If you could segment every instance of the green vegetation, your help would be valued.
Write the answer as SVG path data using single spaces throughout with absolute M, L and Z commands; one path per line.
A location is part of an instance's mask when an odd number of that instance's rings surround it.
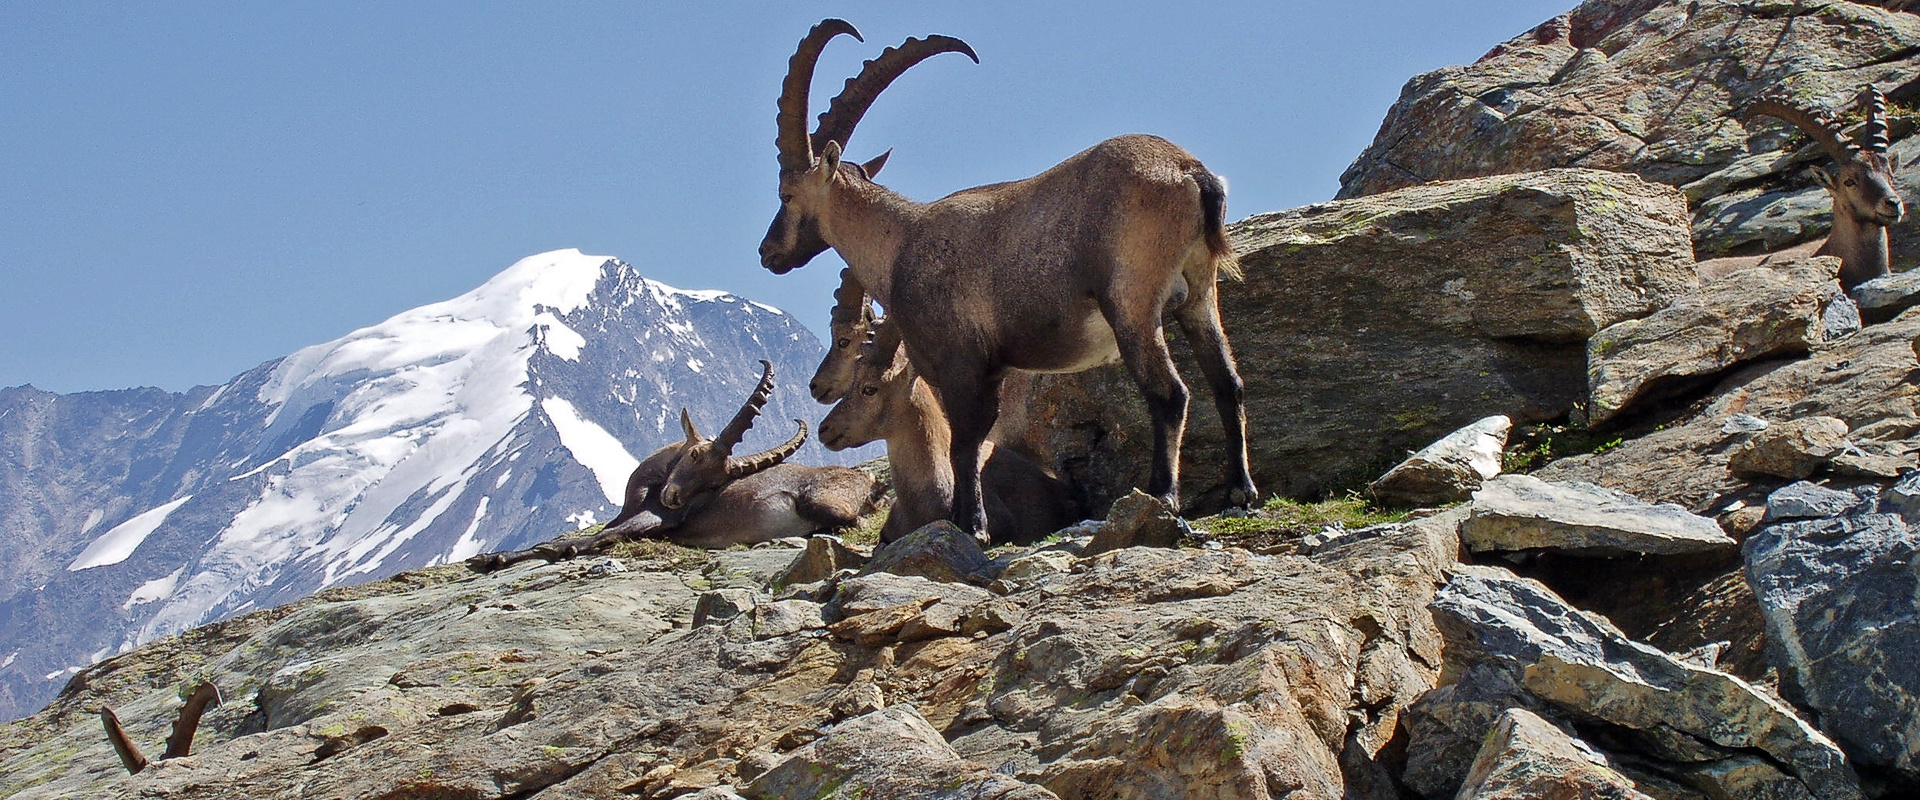
M 1370 504 L 1367 499 L 1356 492 L 1350 492 L 1342 496 L 1313 502 L 1304 502 L 1282 497 L 1272 498 L 1260 509 L 1245 517 L 1216 516 L 1194 521 L 1197 538 L 1217 539 L 1226 544 L 1257 548 L 1299 539 L 1330 526 L 1357 529 L 1379 524 L 1404 521 L 1407 513 L 1381 509 Z
M 1502 472 L 1525 474 L 1536 470 L 1557 459 L 1575 455 L 1606 452 L 1622 445 L 1625 437 L 1618 435 L 1599 434 L 1571 424 L 1562 423 L 1525 426 L 1516 428 L 1502 457 Z

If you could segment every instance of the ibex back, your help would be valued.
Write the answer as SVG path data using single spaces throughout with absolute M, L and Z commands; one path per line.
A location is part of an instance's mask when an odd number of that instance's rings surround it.
M 790 272 L 831 246 L 847 262 L 852 276 L 896 320 L 914 367 L 932 385 L 951 424 L 955 522 L 984 537 L 987 525 L 979 475 L 979 451 L 998 414 L 998 390 L 1006 368 L 1067 373 L 1118 360 L 1124 363 L 1146 398 L 1155 428 L 1155 451 L 1147 489 L 1176 507 L 1179 457 L 1188 397 L 1161 332 L 1164 311 L 1172 310 L 1211 386 L 1228 438 L 1228 481 L 1233 502 L 1250 504 L 1257 494 L 1248 469 L 1242 384 L 1217 312 L 1216 278 L 1238 269 L 1224 230 L 1225 184 L 1185 150 L 1161 138 L 1134 134 L 1107 140 L 1030 179 L 964 190 L 932 203 L 915 203 L 872 182 L 886 156 L 858 165 L 840 161 L 843 145 L 879 91 L 912 65 L 941 52 L 973 53 L 963 41 L 942 36 L 909 40 L 868 63 L 831 104 L 811 137 L 805 129 L 808 85 L 820 50 L 837 34 L 859 35 L 845 21 L 827 20 L 810 31 L 792 58 L 779 106 L 780 210 L 759 249 L 763 265 L 775 273 Z

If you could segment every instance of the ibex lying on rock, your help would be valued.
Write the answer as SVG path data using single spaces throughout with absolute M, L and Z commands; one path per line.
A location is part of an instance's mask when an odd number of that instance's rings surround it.
M 1901 221 L 1905 207 L 1894 187 L 1887 151 L 1889 144 L 1885 98 L 1876 88 L 1868 87 L 1861 100 L 1869 115 L 1858 142 L 1849 141 L 1839 126 L 1827 118 L 1768 97 L 1746 106 L 1746 115 L 1768 115 L 1787 121 L 1807 133 L 1835 160 L 1834 169 L 1812 168 L 1814 177 L 1832 197 L 1832 227 L 1828 237 L 1811 255 L 1834 255 L 1842 260 L 1839 280 L 1845 290 L 1889 273 L 1888 226 Z M 1738 267 L 1720 267 L 1716 271 L 1722 274 Z
M 918 375 L 886 320 L 880 320 L 872 339 L 862 345 L 847 391 L 820 425 L 820 441 L 834 452 L 885 438 L 896 499 L 879 537 L 887 544 L 929 523 L 948 517 L 952 504 L 954 485 L 949 427 L 929 384 Z M 1067 485 L 1015 452 L 986 443 L 981 476 L 991 528 L 1001 539 L 1017 543 L 1032 543 L 1081 519 L 1080 505 Z
M 708 439 L 700 434 L 684 408 L 681 417 L 686 440 L 663 447 L 643 460 L 629 477 L 622 511 L 595 536 L 556 540 L 525 550 L 477 555 L 465 562 L 474 571 L 488 572 L 535 558 L 558 560 L 604 549 L 620 541 L 648 538 L 664 539 L 688 547 L 721 547 L 758 542 L 849 526 L 873 510 L 887 487 L 860 470 L 841 467 L 812 467 L 782 463 L 806 442 L 806 423 L 798 421 L 799 431 L 782 445 L 747 457 L 730 456 L 772 393 L 772 364 L 762 360 L 763 376 L 748 400 L 716 438 Z
M 886 156 L 861 165 L 841 162 L 843 145 L 875 97 L 897 76 L 923 59 L 942 52 L 974 53 L 963 41 L 941 36 L 910 40 L 870 61 L 833 101 L 810 137 L 805 122 L 813 66 L 827 42 L 839 34 L 859 35 L 843 20 L 827 20 L 812 28 L 792 57 L 779 104 L 780 209 L 759 249 L 763 265 L 775 273 L 790 272 L 831 246 L 848 264 L 852 277 L 896 319 L 913 365 L 932 386 L 951 424 L 955 522 L 983 537 L 988 526 L 979 475 L 979 452 L 998 415 L 998 392 L 1005 369 L 1068 373 L 1120 359 L 1145 395 L 1156 433 L 1148 490 L 1177 507 L 1177 482 L 1188 395 L 1171 359 L 1161 329 L 1164 311 L 1172 310 L 1210 383 L 1227 436 L 1229 494 L 1235 503 L 1250 504 L 1257 494 L 1248 468 L 1243 390 L 1217 310 L 1216 275 L 1238 271 L 1224 228 L 1225 185 L 1193 156 L 1161 138 L 1137 135 L 1109 139 L 1030 179 L 963 190 L 933 203 L 915 203 L 872 182 Z

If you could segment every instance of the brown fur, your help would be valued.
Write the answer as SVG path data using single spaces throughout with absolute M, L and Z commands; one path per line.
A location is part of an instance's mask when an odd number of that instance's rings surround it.
M 874 352 L 857 360 L 848 391 L 820 425 L 821 443 L 836 451 L 886 439 L 896 499 L 880 534 L 881 542 L 891 542 L 927 524 L 950 516 L 954 486 L 949 427 L 931 388 L 918 374 L 896 346 L 883 358 Z M 1001 538 L 1016 543 L 1031 543 L 1081 519 L 1083 509 L 1066 484 L 1015 452 L 986 443 L 981 474 L 991 529 Z

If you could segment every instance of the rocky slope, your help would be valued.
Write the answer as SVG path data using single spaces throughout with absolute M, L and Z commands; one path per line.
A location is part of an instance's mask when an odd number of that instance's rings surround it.
M 78 668 L 140 643 L 243 612 L 296 600 L 321 588 L 365 581 L 499 547 L 524 546 L 615 513 L 633 459 L 682 436 L 675 414 L 683 405 L 710 427 L 730 417 L 758 377 L 757 360 L 771 357 L 785 380 L 767 412 L 776 421 L 815 414 L 793 377 L 809 375 L 822 350 L 809 332 L 785 313 L 719 292 L 686 292 L 649 281 L 617 259 L 562 251 L 527 258 L 466 295 L 419 309 L 254 369 L 223 385 L 174 394 L 152 389 L 59 395 L 22 387 L 0 390 L 0 539 L 10 556 L 0 564 L 0 717 L 13 718 L 37 710 Z M 777 442 L 790 432 L 767 423 L 746 445 Z M 816 446 L 800 458 L 829 461 Z

